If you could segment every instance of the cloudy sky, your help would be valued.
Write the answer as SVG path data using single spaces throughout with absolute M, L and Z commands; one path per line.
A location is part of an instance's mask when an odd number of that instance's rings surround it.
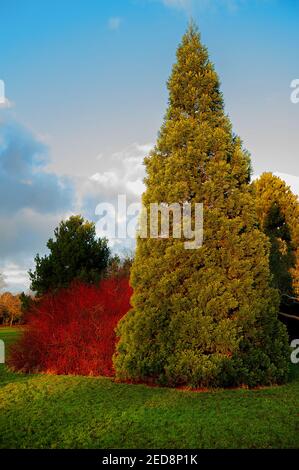
M 88 0 L 42 0 L 0 0 L 0 84 L 5 84 L 5 98 L 0 87 L 0 272 L 4 273 L 8 288 L 15 291 L 28 288 L 27 272 L 36 253 L 44 253 L 46 242 L 60 219 L 79 212 L 97 222 L 96 208 L 98 204 L 116 200 L 117 194 L 126 194 L 128 203 L 139 200 L 144 172 L 142 160 L 155 141 L 166 107 L 167 99 L 166 81 L 175 58 L 175 50 L 191 15 L 199 25 L 203 41 L 207 45 L 221 79 L 227 109 L 236 131 L 242 138 L 247 149 L 251 152 L 255 174 L 269 170 L 281 175 L 299 192 L 298 146 L 299 106 L 290 102 L 291 82 L 299 76 L 298 43 L 299 0 Z

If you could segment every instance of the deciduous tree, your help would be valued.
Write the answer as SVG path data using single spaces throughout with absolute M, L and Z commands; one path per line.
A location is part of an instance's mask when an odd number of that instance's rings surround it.
M 19 295 L 14 295 L 9 292 L 4 292 L 0 297 L 0 323 L 11 326 L 16 323 L 21 323 L 23 314 L 21 308 L 21 303 Z

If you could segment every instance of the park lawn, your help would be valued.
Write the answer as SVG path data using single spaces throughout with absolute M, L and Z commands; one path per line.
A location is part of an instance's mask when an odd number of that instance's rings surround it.
M 224 390 L 199 393 L 173 389 L 114 383 L 111 379 L 76 376 L 26 375 L 9 372 L 4 365 L 0 365 L 0 448 L 218 448 L 299 448 L 299 365 L 293 367 L 291 380 L 288 385 L 257 390 Z M 4 339 L 9 347 L 22 331 L 13 328 L 0 328 L 0 339 Z

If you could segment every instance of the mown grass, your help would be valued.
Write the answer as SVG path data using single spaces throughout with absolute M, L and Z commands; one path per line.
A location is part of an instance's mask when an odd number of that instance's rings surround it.
M 1 364 L 0 369 L 0 448 L 299 448 L 299 366 L 293 366 L 291 382 L 285 386 L 256 390 L 225 390 L 203 393 L 192 392 L 162 388 L 152 388 L 142 385 L 119 384 L 105 378 L 16 374 L 9 371 Z M 20 331 L 9 328 L 0 328 L 0 339 L 4 339 L 8 346 L 16 339 Z

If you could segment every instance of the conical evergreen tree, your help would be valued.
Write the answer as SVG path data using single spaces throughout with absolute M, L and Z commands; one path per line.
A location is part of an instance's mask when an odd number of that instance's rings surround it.
M 115 367 L 118 378 L 123 379 L 151 381 L 173 386 L 183 384 L 195 386 L 223 386 L 243 384 L 253 385 L 283 382 L 287 376 L 289 350 L 285 327 L 277 320 L 278 300 L 277 291 L 269 287 L 269 242 L 263 233 L 258 229 L 252 195 L 248 184 L 250 179 L 250 160 L 239 138 L 233 135 L 231 124 L 224 111 L 223 99 L 219 87 L 219 81 L 195 26 L 191 23 L 177 51 L 177 60 L 168 83 L 169 105 L 155 148 L 145 160 L 147 175 L 143 203 L 148 211 L 150 203 L 204 203 L 204 242 L 201 248 L 190 250 L 185 248 L 184 239 L 138 238 L 136 255 L 131 274 L 131 281 L 134 291 L 132 302 L 133 308 L 120 323 L 118 330 L 120 339 L 115 357 Z

